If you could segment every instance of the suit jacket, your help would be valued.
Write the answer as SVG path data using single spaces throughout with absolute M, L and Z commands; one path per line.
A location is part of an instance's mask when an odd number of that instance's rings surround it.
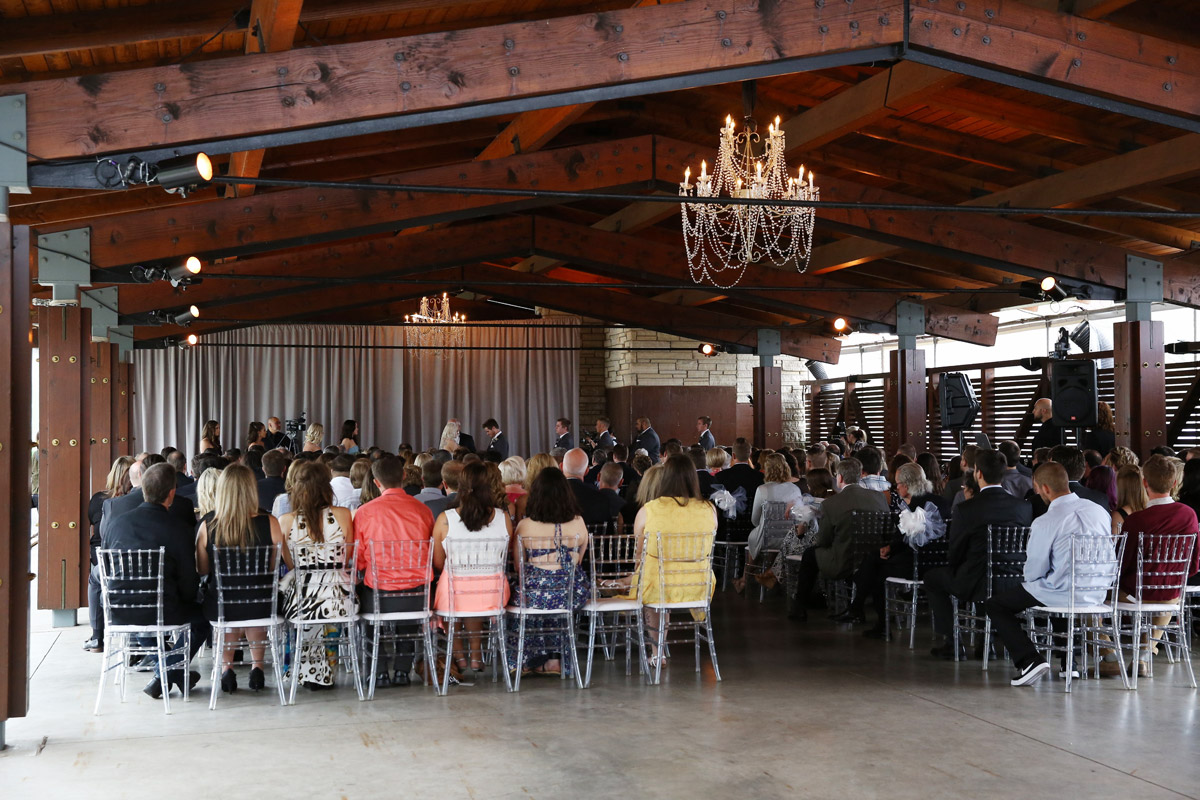
M 476 452 L 476 445 L 475 441 L 471 435 L 466 433 L 460 432 L 458 446 L 461 448 L 466 448 L 472 452 Z
M 1107 511 L 1111 512 L 1108 496 L 1104 493 L 1085 486 L 1080 481 L 1069 481 L 1069 488 L 1074 494 L 1098 504 Z M 1047 512 L 1047 506 L 1032 488 L 1026 498 L 1030 502 L 1034 520 Z
M 489 444 L 485 451 L 491 452 L 495 452 L 500 455 L 502 460 L 509 458 L 509 443 L 505 434 L 501 431 L 497 435 Z
M 648 428 L 635 438 L 632 447 L 633 453 L 638 449 L 645 449 L 650 458 L 653 463 L 657 463 L 659 459 L 661 451 L 661 443 L 657 433 L 652 428 Z
M 569 431 L 567 433 L 557 436 L 552 447 L 559 448 L 563 448 L 567 450 L 573 449 L 574 445 L 572 435 Z
M 813 545 L 817 562 L 823 577 L 833 579 L 848 577 L 854 569 L 853 556 L 853 544 L 852 511 L 889 511 L 888 494 L 854 484 L 846 487 L 835 495 L 824 500 L 821 507 L 822 518 Z
M 457 493 L 453 492 L 446 495 L 441 495 L 440 493 L 436 496 L 421 496 L 426 492 L 430 491 L 427 487 L 415 496 L 428 507 L 432 513 L 435 521 L 440 514 L 452 506 L 456 503 Z
M 610 519 L 622 515 L 625 522 L 632 523 L 634 515 L 625 515 L 624 510 L 626 506 L 626 502 L 617 491 L 612 489 L 603 488 L 597 490 L 601 496 L 608 505 L 607 513 Z
M 177 477 L 176 486 L 177 490 L 183 486 L 191 484 L 196 481 L 194 479 L 183 472 L 177 472 Z
M 131 490 L 131 492 L 123 496 L 109 499 L 104 502 L 100 532 L 102 541 L 106 540 L 107 532 L 116 519 L 142 505 L 144 501 L 142 490 L 138 487 Z M 181 496 L 177 490 L 174 501 L 169 510 L 171 515 L 182 525 L 193 541 L 197 523 L 194 503 L 189 499 Z
M 987 526 L 1030 526 L 1034 514 L 1031 504 L 1022 499 L 1013 497 L 1000 486 L 993 488 L 983 488 L 976 497 L 962 502 L 954 510 L 948 535 L 948 565 L 953 574 L 952 594 L 966 600 L 984 599 L 987 564 Z
M 715 437 L 713 435 L 710 430 L 706 430 L 699 436 L 699 444 L 706 452 L 711 449 L 716 447 Z
M 607 430 L 595 436 L 595 443 L 597 448 L 611 449 L 616 446 L 616 441 L 611 431 Z
M 713 493 L 713 487 L 715 483 L 715 479 L 707 469 L 697 470 L 697 477 L 701 493 L 703 497 L 707 498 Z M 748 500 L 753 501 L 752 495 Z
M 183 525 L 176 514 L 160 505 L 145 502 L 113 519 L 103 539 L 103 548 L 125 550 L 165 548 L 163 571 L 163 594 L 164 622 L 168 624 L 183 624 L 191 619 L 195 611 L 199 579 L 196 571 L 194 537 L 190 528 Z M 114 622 L 120 624 L 155 624 L 157 620 L 154 608 L 114 611 Z
M 577 478 L 569 478 L 568 482 L 575 496 L 585 523 L 589 526 L 610 523 L 613 515 L 609 512 L 612 505 L 611 500 L 602 495 L 599 489 L 587 485 L 581 480 Z
M 198 490 L 198 481 L 194 480 L 190 483 L 176 488 L 176 499 L 186 499 L 193 503 L 193 507 L 197 504 L 198 498 L 197 494 Z
M 753 500 L 756 491 L 764 482 L 763 475 L 748 464 L 740 463 L 719 471 L 713 478 L 710 487 L 710 493 L 714 485 L 719 485 L 732 493 L 740 486 L 745 490 L 746 498 L 746 506 L 743 516 L 747 519 L 751 516 Z
M 281 477 L 264 477 L 258 481 L 258 496 L 259 508 L 266 513 L 270 513 L 275 499 L 279 494 L 285 493 L 285 480 Z

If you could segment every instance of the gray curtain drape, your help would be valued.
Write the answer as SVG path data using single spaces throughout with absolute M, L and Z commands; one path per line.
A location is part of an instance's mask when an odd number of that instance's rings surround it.
M 170 444 L 193 456 L 204 421 L 214 419 L 221 423 L 223 446 L 244 448 L 248 423 L 274 416 L 287 420 L 307 411 L 307 420 L 325 425 L 325 445 L 337 443 L 343 419 L 357 419 L 362 447 L 377 445 L 393 452 L 401 441 L 420 449 L 436 445 L 446 420 L 456 416 L 482 449 L 487 441 L 480 424 L 494 416 L 509 440 L 512 453 L 525 456 L 551 448 L 556 417 L 578 418 L 579 330 L 562 326 L 579 322 L 575 318 L 557 317 L 552 320 L 521 321 L 508 328 L 466 324 L 465 346 L 503 349 L 461 350 L 443 354 L 403 348 L 406 343 L 404 326 L 274 325 L 206 335 L 196 348 L 137 351 L 135 366 L 133 423 L 136 449 L 155 452 Z

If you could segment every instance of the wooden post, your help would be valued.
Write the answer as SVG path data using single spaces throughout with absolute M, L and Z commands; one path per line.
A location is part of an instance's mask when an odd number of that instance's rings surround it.
M 0 213 L 0 375 L 8 376 L 9 386 L 0 395 L 0 485 L 8 495 L 0 516 L 0 747 L 4 741 L 3 730 L 5 719 L 25 716 L 28 702 L 28 669 L 31 506 L 29 473 L 31 434 L 30 430 L 31 384 L 29 231 L 27 227 L 13 228 L 4 214 Z
M 131 432 L 132 396 L 132 365 L 124 362 L 116 364 L 114 369 L 115 377 L 114 397 L 112 402 L 113 420 L 111 428 L 116 440 L 117 449 L 114 457 L 122 455 L 134 455 Z
M 90 495 L 104 489 L 108 472 L 118 453 L 113 434 L 113 424 L 115 417 L 113 406 L 115 384 L 113 380 L 117 356 L 117 346 L 102 342 L 91 343 L 91 376 L 89 380 L 90 410 L 90 427 L 88 432 L 90 448 Z
M 981 376 L 980 390 L 978 399 L 981 406 L 979 414 L 980 424 L 980 429 L 994 443 L 996 439 L 996 406 L 995 383 L 995 368 L 984 368 L 980 370 Z
M 753 367 L 752 378 L 754 401 L 754 442 L 757 447 L 776 449 L 782 445 L 783 416 L 782 409 L 782 367 Z
M 1144 459 L 1153 448 L 1167 444 L 1164 348 L 1164 322 L 1144 320 L 1122 322 L 1114 324 L 1114 400 L 1118 409 L 1116 443 L 1120 446 L 1127 446 Z
M 90 310 L 71 305 L 39 308 L 40 456 L 38 608 L 55 610 L 55 626 L 73 625 L 76 610 L 87 605 L 86 584 L 89 565 L 87 508 L 90 484 L 89 440 L 91 403 L 84 386 L 90 386 Z
M 920 453 L 927 448 L 927 437 L 926 372 L 924 352 L 918 349 L 892 350 L 889 360 L 889 374 L 885 384 L 885 450 L 888 455 L 895 453 L 901 444 L 913 444 Z

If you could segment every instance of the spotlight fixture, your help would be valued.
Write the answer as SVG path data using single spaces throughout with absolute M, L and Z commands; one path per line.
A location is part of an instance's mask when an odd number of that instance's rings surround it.
M 847 320 L 843 317 L 838 317 L 833 322 L 834 329 L 839 332 L 848 332 L 850 326 Z
M 1040 282 L 1039 287 L 1045 298 L 1053 302 L 1060 302 L 1070 296 L 1068 292 L 1063 288 L 1053 276 L 1047 276 Z
M 706 357 L 713 357 L 726 350 L 722 346 L 709 343 L 703 343 L 697 347 L 697 352 Z
M 165 311 L 152 312 L 152 318 L 160 324 L 173 324 L 185 327 L 189 325 L 194 321 L 199 318 L 200 312 L 197 306 L 191 305 L 186 310 L 176 313 Z
M 185 197 L 191 192 L 208 184 L 214 176 L 214 165 L 209 157 L 203 152 L 166 159 L 152 165 L 135 156 L 131 157 L 122 165 L 111 159 L 97 162 L 96 179 L 105 189 L 125 188 L 136 184 L 158 185 L 170 193 L 177 193 Z
M 202 270 L 202 264 L 199 259 L 194 256 L 190 256 L 181 263 L 170 266 L 161 266 L 153 267 L 135 266 L 130 271 L 135 282 L 148 283 L 160 280 L 167 281 L 175 288 L 185 287 L 199 283 L 201 279 L 197 277 Z
M 1166 352 L 1175 355 L 1182 355 L 1200 353 L 1200 342 L 1194 342 L 1180 341 L 1178 342 L 1166 344 L 1164 348 Z
M 176 341 L 176 345 L 181 350 L 186 350 L 196 345 L 200 338 L 194 333 Z

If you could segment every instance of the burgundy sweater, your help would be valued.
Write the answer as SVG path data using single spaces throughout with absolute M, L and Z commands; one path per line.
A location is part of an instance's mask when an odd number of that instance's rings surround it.
M 1137 560 L 1140 542 L 1144 534 L 1192 534 L 1193 538 L 1188 576 L 1194 575 L 1200 571 L 1200 551 L 1195 542 L 1198 525 L 1196 513 L 1184 503 L 1176 502 L 1152 506 L 1132 514 L 1124 522 L 1123 529 L 1127 535 L 1119 583 L 1121 589 L 1132 595 L 1137 591 Z M 1166 590 L 1144 589 L 1143 602 L 1164 602 L 1176 599 L 1179 593 Z M 1143 564 L 1143 571 L 1148 573 L 1160 571 L 1164 567 L 1148 555 Z M 1166 578 L 1150 578 L 1151 582 L 1163 582 Z

